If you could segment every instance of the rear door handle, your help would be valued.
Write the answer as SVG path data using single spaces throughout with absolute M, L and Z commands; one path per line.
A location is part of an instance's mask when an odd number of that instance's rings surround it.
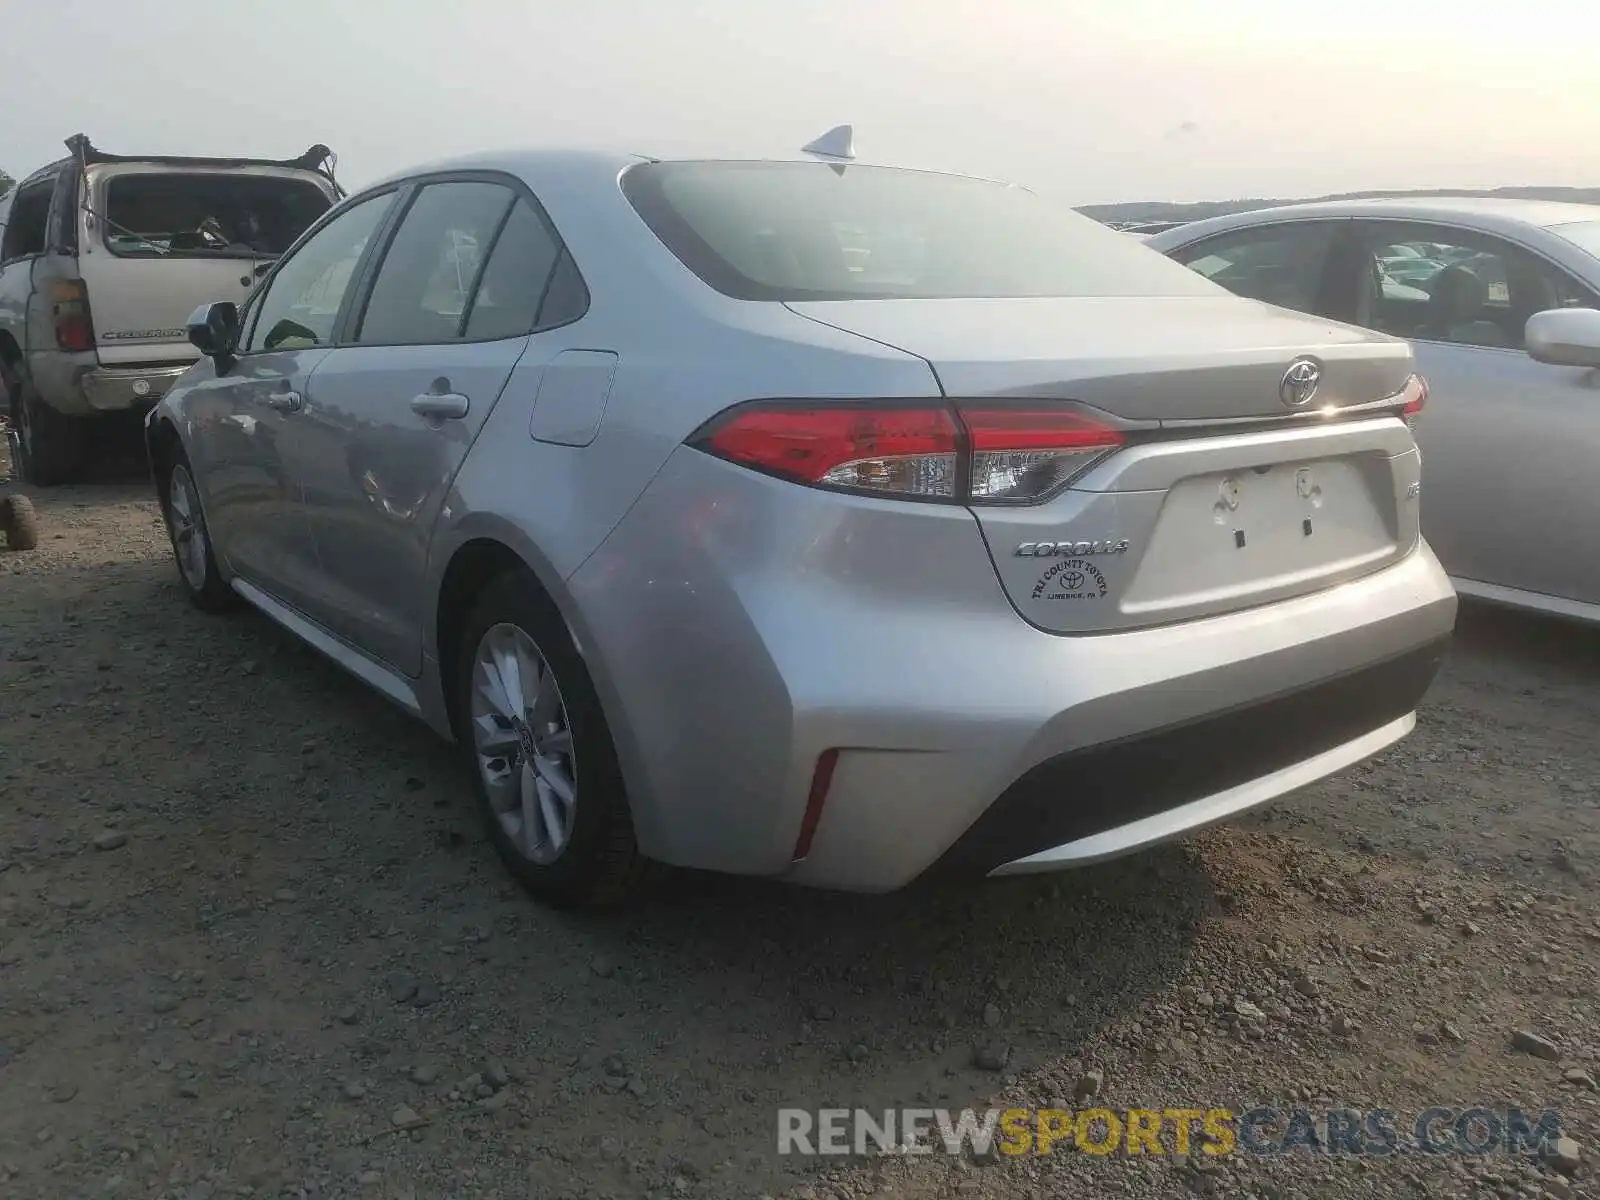
M 266 402 L 268 406 L 277 411 L 290 413 L 300 411 L 303 405 L 303 399 L 300 393 L 292 391 L 273 393 L 268 396 Z
M 469 397 L 461 394 L 448 392 L 441 393 L 429 392 L 418 395 L 412 399 L 410 406 L 413 412 L 422 416 L 437 419 L 461 419 L 467 415 L 470 405 Z

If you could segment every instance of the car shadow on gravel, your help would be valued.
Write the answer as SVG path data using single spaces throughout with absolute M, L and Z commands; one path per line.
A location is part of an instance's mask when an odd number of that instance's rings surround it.
M 1516 659 L 1523 664 L 1593 681 L 1600 681 L 1600 626 L 1478 602 L 1463 601 L 1459 610 L 1454 651 L 1463 655 Z
M 96 422 L 85 435 L 78 479 L 72 484 L 49 488 L 24 487 L 17 475 L 4 425 L 0 425 L 0 486 L 27 491 L 39 506 L 57 497 L 113 503 L 130 499 L 129 489 L 139 489 L 132 498 L 145 499 L 151 494 L 149 467 L 143 441 L 142 417 L 132 413 L 119 413 Z
M 413 762 L 414 805 L 386 808 L 388 858 L 416 864 L 417 877 L 392 897 L 432 939 L 497 930 L 488 952 L 470 941 L 467 956 L 502 963 L 502 972 L 455 993 L 456 1019 L 487 1030 L 539 1030 L 509 1054 L 534 1057 L 581 1093 L 599 1092 L 621 1128 L 669 1109 L 693 1120 L 722 1148 L 771 1165 L 778 1107 L 966 1104 L 977 1101 L 1020 1072 L 1044 1072 L 1068 1099 L 1080 1071 L 1079 1048 L 1115 1016 L 1128 1017 L 1184 970 L 1191 940 L 1219 906 L 1211 878 L 1193 847 L 1178 846 L 1060 876 L 919 888 L 887 896 L 841 895 L 697 872 L 669 871 L 644 900 L 623 913 L 559 913 L 541 907 L 509 884 L 478 826 L 468 785 L 454 753 L 296 645 L 278 658 L 303 663 L 292 686 L 332 703 L 382 759 Z M 426 954 L 407 957 L 401 974 L 428 979 L 442 968 Z M 456 911 L 439 923 L 429 917 L 429 877 Z M 351 812 L 345 845 L 354 851 L 373 814 Z M 281 849 L 301 859 L 320 853 L 313 845 Z M 357 853 L 370 858 L 384 852 L 370 841 Z
M 544 1176 L 636 1193 L 640 1181 L 721 1170 L 768 1191 L 805 1167 L 774 1152 L 779 1107 L 967 1105 L 1026 1070 L 1070 1098 L 1082 1046 L 1113 1017 L 1139 1013 L 1187 967 L 1193 939 L 1222 903 L 1197 851 L 1184 845 L 1057 877 L 933 888 L 875 897 L 822 894 L 764 882 L 673 872 L 635 908 L 607 914 L 557 913 L 522 895 L 493 857 L 456 752 L 258 614 L 208 618 L 185 604 L 146 503 L 139 506 L 147 546 L 138 558 L 50 559 L 0 603 L 8 638 L 0 679 L 12 718 L 0 732 L 12 807 L 0 815 L 14 905 L 33 931 L 13 946 L 18 993 L 39 998 L 11 1024 L 15 1094 L 33 1096 L 64 1069 L 51 1047 L 91 1042 L 101 1048 L 67 1065 L 89 1103 L 49 1112 L 62 1140 L 128 1122 L 183 1120 L 182 1111 L 231 1112 L 260 1139 L 255 1151 L 214 1121 L 185 1124 L 193 1153 L 268 1173 L 280 1134 L 310 1148 L 335 1171 L 358 1173 L 368 1142 L 404 1104 L 430 1124 L 421 1141 L 389 1144 L 421 1173 L 464 1136 L 483 1162 L 536 1162 Z M 480 1107 L 468 1080 L 492 1061 L 508 1065 L 516 1079 L 505 1110 Z

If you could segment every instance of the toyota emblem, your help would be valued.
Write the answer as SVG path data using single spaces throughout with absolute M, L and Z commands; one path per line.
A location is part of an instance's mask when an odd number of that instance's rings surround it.
M 1285 406 L 1294 409 L 1302 408 L 1311 402 L 1318 390 L 1322 373 L 1322 366 L 1314 359 L 1304 357 L 1294 360 L 1285 372 L 1280 383 L 1280 399 Z

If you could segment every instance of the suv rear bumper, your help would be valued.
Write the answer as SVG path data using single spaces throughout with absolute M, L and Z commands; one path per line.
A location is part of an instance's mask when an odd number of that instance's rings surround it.
M 101 366 L 94 353 L 45 352 L 32 354 L 29 359 L 30 374 L 40 399 L 52 409 L 64 415 L 80 417 L 148 408 L 154 405 L 192 364 L 167 362 L 145 366 L 129 365 Z
M 84 372 L 79 381 L 81 393 L 89 410 L 95 413 L 122 411 L 153 406 L 187 369 L 187 365 L 177 366 L 168 365 L 148 368 L 100 367 Z

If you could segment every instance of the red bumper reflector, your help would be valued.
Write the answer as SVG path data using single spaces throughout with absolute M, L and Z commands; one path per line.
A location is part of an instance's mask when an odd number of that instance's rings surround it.
M 808 856 L 825 804 L 839 756 L 839 749 L 828 749 L 818 757 L 798 838 L 795 844 L 792 860 L 797 863 Z

